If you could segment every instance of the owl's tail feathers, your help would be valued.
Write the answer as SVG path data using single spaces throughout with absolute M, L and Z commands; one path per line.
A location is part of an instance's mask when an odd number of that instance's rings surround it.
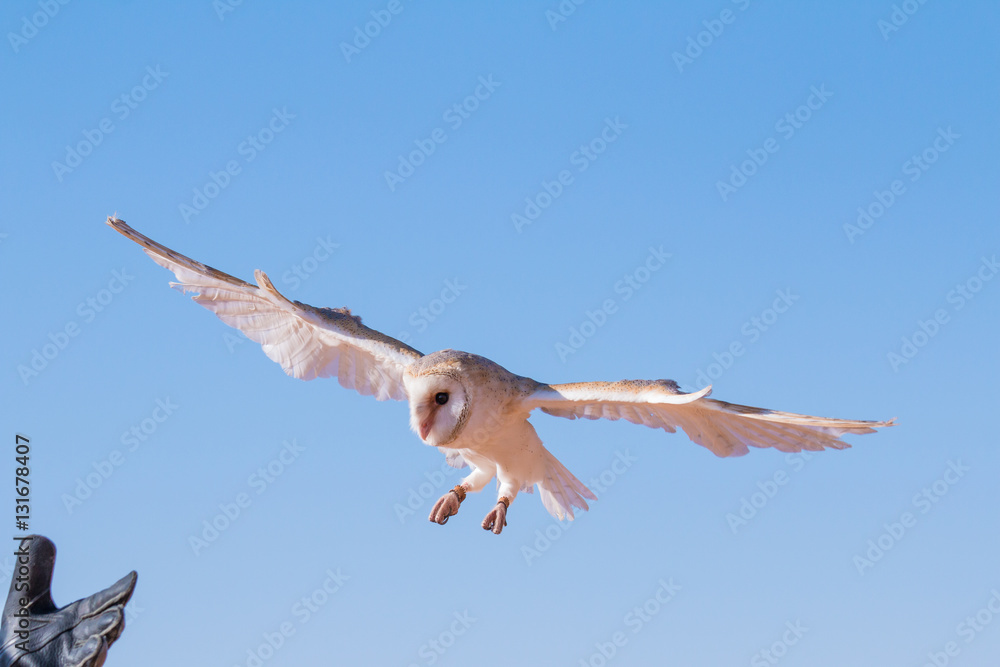
M 586 499 L 597 500 L 596 496 L 553 456 L 546 449 L 545 476 L 538 484 L 541 499 L 546 510 L 554 517 L 560 520 L 567 519 L 574 520 L 574 508 L 585 510 L 589 509 Z

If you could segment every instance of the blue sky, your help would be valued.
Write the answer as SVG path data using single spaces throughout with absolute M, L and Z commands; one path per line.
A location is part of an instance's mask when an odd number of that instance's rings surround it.
M 763 3 L 751 2 L 629 3 L 303 3 L 61 3 L 50 1 L 3 4 L 0 255 L 9 313 L 3 349 L 5 432 L 32 438 L 32 527 L 60 548 L 53 593 L 61 605 L 93 592 L 135 568 L 140 576 L 127 628 L 107 664 L 169 665 L 182 653 L 195 665 L 440 664 L 922 665 L 945 656 L 956 666 L 993 665 L 1000 650 L 996 434 L 998 299 L 998 10 L 991 2 Z M 671 377 L 692 389 L 711 379 L 718 399 L 797 412 L 862 419 L 899 418 L 898 427 L 851 439 L 852 449 L 800 458 L 766 450 L 723 461 L 683 437 L 627 424 L 532 418 L 546 446 L 600 497 L 572 525 L 555 523 L 535 496 L 519 496 L 499 538 L 480 529 L 492 493 L 471 497 L 445 528 L 426 522 L 431 503 L 460 477 L 408 430 L 406 406 L 358 396 L 329 381 L 292 381 L 254 345 L 166 286 L 171 275 L 102 223 L 114 212 L 151 238 L 245 280 L 262 268 L 288 296 L 319 306 L 349 306 L 370 325 L 427 352 L 449 347 L 486 355 L 515 372 L 549 382 Z

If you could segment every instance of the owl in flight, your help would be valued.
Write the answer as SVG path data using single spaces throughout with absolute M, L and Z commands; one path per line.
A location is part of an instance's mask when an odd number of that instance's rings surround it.
M 426 355 L 401 342 L 368 327 L 346 308 L 318 308 L 284 298 L 261 270 L 255 271 L 255 286 L 171 250 L 137 232 L 119 218 L 108 217 L 107 224 L 142 247 L 155 262 L 173 272 L 179 282 L 171 283 L 255 342 L 291 376 L 305 380 L 335 376 L 342 386 L 382 400 L 405 400 L 409 402 L 410 426 L 425 444 L 439 448 L 451 466 L 472 469 L 459 485 L 437 500 L 428 519 L 443 525 L 457 512 L 467 493 L 481 491 L 495 476 L 498 481 L 498 501 L 481 525 L 499 535 L 505 525 L 508 508 L 520 491 L 532 492 L 537 484 L 544 507 L 557 519 L 574 519 L 574 508 L 588 510 L 587 501 L 597 498 L 545 448 L 528 419 L 533 409 L 564 418 L 624 420 L 673 433 L 681 427 L 690 439 L 721 457 L 745 455 L 749 447 L 774 447 L 782 452 L 848 448 L 838 437 L 846 433 L 864 434 L 894 421 L 861 421 L 815 417 L 733 404 L 708 398 L 711 387 L 685 394 L 673 380 L 630 380 L 547 385 L 512 373 L 488 358 L 449 349 Z

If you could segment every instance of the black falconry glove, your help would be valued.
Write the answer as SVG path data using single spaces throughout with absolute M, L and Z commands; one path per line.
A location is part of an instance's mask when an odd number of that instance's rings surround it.
M 59 609 L 53 602 L 50 591 L 56 552 L 54 542 L 43 536 L 34 535 L 21 539 L 20 546 L 15 549 L 16 563 L 0 626 L 0 667 L 100 667 L 105 661 L 108 649 L 124 630 L 124 607 L 132 595 L 137 579 L 137 573 L 133 571 L 110 587 Z

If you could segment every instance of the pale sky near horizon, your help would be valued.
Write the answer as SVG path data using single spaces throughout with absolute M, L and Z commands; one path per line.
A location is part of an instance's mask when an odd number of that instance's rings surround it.
M 8 476 L 13 477 L 15 432 L 31 438 L 31 531 L 48 535 L 59 549 L 52 594 L 59 605 L 89 595 L 135 568 L 140 576 L 127 627 L 105 664 L 191 665 L 752 665 L 995 665 L 1000 654 L 996 415 L 1000 310 L 998 203 L 1000 10 L 989 2 L 765 3 L 749 0 L 679 3 L 412 3 L 402 0 L 342 4 L 205 1 L 167 5 L 34 1 L 3 4 L 0 261 L 11 311 L 2 352 Z M 406 405 L 362 397 L 329 380 L 293 381 L 254 344 L 166 285 L 173 277 L 103 222 L 112 213 L 168 247 L 248 281 L 261 268 L 288 297 L 319 306 L 349 307 L 369 325 L 426 353 L 449 347 L 485 355 L 514 372 L 547 382 L 671 377 L 690 390 L 710 382 L 721 400 L 822 416 L 898 420 L 896 427 L 846 439 L 853 448 L 801 456 L 765 450 L 727 461 L 677 435 L 626 424 L 531 417 L 546 446 L 600 498 L 571 523 L 552 520 L 535 494 L 517 497 L 501 537 L 480 529 L 494 490 L 470 497 L 444 528 L 426 521 L 431 504 L 462 476 L 408 430 Z

